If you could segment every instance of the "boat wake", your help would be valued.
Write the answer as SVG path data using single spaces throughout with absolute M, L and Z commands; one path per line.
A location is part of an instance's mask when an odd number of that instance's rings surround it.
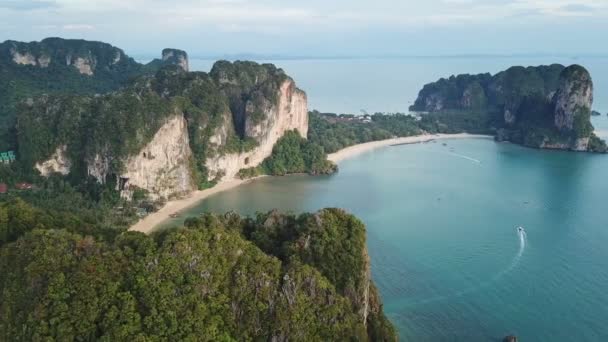
M 478 164 L 481 164 L 481 161 L 468 156 L 453 152 L 450 152 L 450 154 L 456 157 L 457 157 L 471 161 Z
M 505 268 L 496 274 L 490 279 L 479 284 L 475 286 L 471 287 L 465 289 L 449 295 L 434 297 L 419 301 L 412 304 L 424 304 L 439 301 L 445 300 L 450 298 L 459 297 L 472 293 L 476 292 L 491 285 L 499 280 L 508 273 L 515 269 L 519 263 L 524 253 L 526 246 L 527 237 L 525 232 L 522 227 L 520 230 L 519 227 L 517 231 L 519 242 L 519 248 L 517 253 L 514 257 L 509 265 Z

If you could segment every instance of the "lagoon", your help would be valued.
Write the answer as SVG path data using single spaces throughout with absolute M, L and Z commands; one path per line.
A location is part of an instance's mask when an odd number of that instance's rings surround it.
M 295 212 L 312 211 L 325 207 L 342 207 L 360 217 L 367 226 L 373 277 L 383 297 L 386 312 L 398 328 L 402 339 L 420 341 L 496 340 L 512 332 L 525 341 L 596 341 L 608 339 L 608 294 L 605 290 L 608 283 L 608 214 L 604 207 L 608 197 L 608 156 L 579 153 L 534 150 L 484 139 L 465 139 L 423 144 L 382 148 L 341 162 L 339 174 L 325 177 L 292 176 L 279 178 L 269 177 L 208 198 L 173 222 L 204 211 L 223 212 L 230 210 L 249 215 L 273 209 Z M 521 237 L 515 229 L 519 226 L 525 227 L 526 235 Z

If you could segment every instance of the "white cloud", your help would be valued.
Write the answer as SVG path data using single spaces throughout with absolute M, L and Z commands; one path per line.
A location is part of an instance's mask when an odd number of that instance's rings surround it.
M 0 39 L 41 39 L 48 35 L 53 35 L 121 42 L 125 41 L 151 45 L 161 39 L 180 39 L 188 44 L 200 46 L 220 46 L 241 45 L 261 46 L 257 40 L 268 39 L 270 45 L 275 37 L 316 47 L 331 39 L 343 41 L 345 36 L 355 43 L 363 36 L 375 42 L 388 35 L 397 36 L 405 40 L 410 36 L 419 35 L 421 40 L 433 41 L 428 31 L 439 32 L 449 38 L 451 33 L 456 40 L 471 34 L 501 30 L 505 32 L 523 30 L 522 26 L 549 35 L 557 30 L 585 30 L 589 21 L 608 30 L 608 0 L 373 0 L 315 0 L 299 1 L 277 0 L 44 0 L 0 0 L 0 21 L 7 29 L 0 31 Z M 1 6 L 9 2 L 13 5 L 18 2 L 20 8 Z M 390 47 L 402 44 L 386 40 L 386 45 Z M 247 36 L 238 43 L 233 42 L 242 36 Z M 477 45 L 484 49 L 484 42 L 478 41 Z M 513 42 L 521 41 L 516 37 L 512 37 Z M 438 41 L 433 44 L 447 44 Z
M 70 31 L 81 31 L 94 30 L 95 28 L 95 26 L 87 24 L 67 24 L 62 26 L 62 29 Z

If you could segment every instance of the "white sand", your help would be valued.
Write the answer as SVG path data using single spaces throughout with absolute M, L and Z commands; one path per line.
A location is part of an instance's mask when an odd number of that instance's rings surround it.
M 245 180 L 236 179 L 223 181 L 212 188 L 200 191 L 193 192 L 189 197 L 178 200 L 170 201 L 158 211 L 150 214 L 131 227 L 129 230 L 134 231 L 142 232 L 146 234 L 150 233 L 160 224 L 170 218 L 171 214 L 178 213 L 195 205 L 204 199 L 215 194 L 231 189 L 254 180 L 261 177 Z M 328 155 L 328 159 L 336 163 L 364 152 L 386 146 L 402 144 L 411 144 L 427 142 L 434 140 L 447 139 L 472 138 L 492 138 L 489 136 L 483 135 L 461 134 L 439 134 L 437 135 L 424 135 L 391 139 L 371 142 L 350 146 L 335 153 Z
M 343 149 L 337 152 L 328 155 L 328 159 L 336 163 L 338 163 L 344 160 L 368 151 L 387 146 L 405 144 L 414 144 L 427 142 L 435 140 L 453 139 L 472 138 L 492 138 L 492 136 L 484 135 L 463 134 L 447 134 L 425 135 L 398 138 L 376 141 L 354 145 Z
M 128 229 L 131 231 L 135 231 L 142 232 L 146 234 L 150 233 L 160 224 L 170 218 L 170 215 L 192 207 L 204 199 L 215 194 L 231 189 L 254 180 L 262 177 L 257 177 L 252 179 L 244 180 L 237 179 L 222 181 L 212 188 L 194 192 L 187 198 L 167 202 L 160 210 L 147 216 Z

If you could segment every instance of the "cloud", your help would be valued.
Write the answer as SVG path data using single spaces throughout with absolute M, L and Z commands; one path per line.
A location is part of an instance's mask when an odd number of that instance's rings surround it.
M 95 26 L 87 24 L 65 24 L 67 25 L 63 25 L 62 28 L 63 30 L 74 31 L 83 31 L 94 30 L 95 28 Z
M 380 51 L 384 48 L 398 50 L 413 46 L 426 44 L 441 47 L 450 41 L 459 40 L 458 49 L 466 49 L 466 45 L 477 46 L 476 50 L 485 50 L 487 43 L 486 32 L 505 31 L 501 39 L 508 39 L 511 45 L 517 47 L 532 33 L 539 37 L 555 37 L 554 32 L 586 32 L 591 25 L 597 31 L 608 30 L 608 0 L 373 0 L 318 0 L 296 1 L 274 0 L 0 0 L 0 22 L 6 29 L 0 30 L 0 39 L 38 40 L 50 35 L 103 40 L 126 46 L 153 46 L 152 51 L 165 42 L 179 41 L 186 48 L 191 46 L 200 51 L 233 49 L 237 46 L 252 50 L 283 49 L 320 49 L 339 50 L 348 44 L 364 49 L 367 43 Z M 556 49 L 562 47 L 555 41 Z M 589 41 L 589 46 L 599 45 Z M 23 11 L 15 16 L 15 10 Z
M 56 7 L 57 7 L 56 2 L 49 0 L 0 0 L 0 9 L 6 9 L 20 11 L 26 11 Z

